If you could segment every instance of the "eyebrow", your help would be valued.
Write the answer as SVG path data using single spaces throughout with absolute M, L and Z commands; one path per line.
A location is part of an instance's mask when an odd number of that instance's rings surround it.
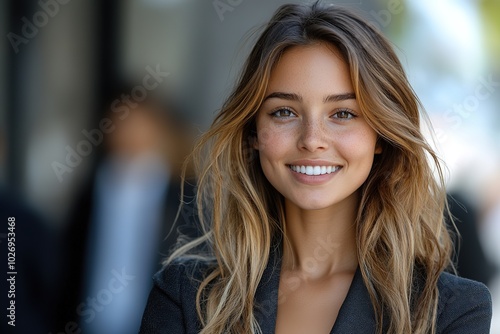
M 303 98 L 299 95 L 294 93 L 276 92 L 274 92 L 265 97 L 264 101 L 265 101 L 272 98 L 276 98 L 285 100 L 302 102 Z M 352 99 L 356 99 L 356 95 L 353 93 L 344 93 L 340 94 L 334 94 L 326 96 L 323 100 L 323 102 L 337 102 Z
M 336 102 L 353 99 L 356 99 L 355 93 L 346 93 L 342 94 L 328 95 L 329 96 L 325 97 L 324 102 Z

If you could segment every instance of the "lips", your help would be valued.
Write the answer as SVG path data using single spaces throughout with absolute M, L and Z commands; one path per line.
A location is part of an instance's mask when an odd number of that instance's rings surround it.
M 330 174 L 335 172 L 342 168 L 341 166 L 324 165 L 322 166 L 314 165 L 316 166 L 306 165 L 288 165 L 289 168 L 295 172 L 311 176 L 315 176 L 319 175 Z

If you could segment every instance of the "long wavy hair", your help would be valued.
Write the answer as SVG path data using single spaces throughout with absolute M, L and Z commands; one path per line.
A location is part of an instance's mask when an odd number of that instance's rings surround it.
M 254 297 L 268 260 L 270 250 L 276 237 L 283 234 L 285 222 L 283 197 L 272 187 L 263 174 L 257 152 L 251 147 L 255 136 L 255 117 L 264 98 L 272 69 L 284 52 L 293 47 L 320 42 L 330 44 L 338 50 L 349 68 L 352 84 L 360 109 L 369 125 L 377 132 L 382 150 L 376 157 L 369 176 L 360 189 L 361 197 L 356 219 L 357 251 L 359 266 L 376 314 L 378 334 L 386 327 L 389 333 L 435 333 L 438 297 L 437 281 L 440 275 L 451 263 L 452 240 L 443 220 L 443 210 L 447 207 L 442 169 L 438 157 L 423 137 L 420 128 L 420 112 L 425 115 L 396 55 L 387 39 L 363 19 L 349 10 L 336 6 L 323 6 L 317 2 L 311 5 L 283 5 L 276 12 L 258 39 L 245 64 L 238 83 L 218 114 L 209 130 L 201 137 L 192 155 L 197 167 L 198 186 L 196 200 L 203 236 L 179 248 L 165 263 L 190 253 L 199 253 L 200 245 L 208 245 L 209 253 L 202 256 L 211 259 L 212 267 L 200 284 L 197 296 L 197 310 L 203 328 L 201 333 L 261 333 L 254 315 Z

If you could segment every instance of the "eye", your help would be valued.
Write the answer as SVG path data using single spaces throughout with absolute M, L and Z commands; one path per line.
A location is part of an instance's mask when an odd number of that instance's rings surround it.
M 290 109 L 286 108 L 279 108 L 271 113 L 270 115 L 273 117 L 280 118 L 286 118 L 295 117 L 295 115 Z
M 352 110 L 346 109 L 342 109 L 340 110 L 335 112 L 332 116 L 334 118 L 345 120 L 351 119 L 358 116 L 351 111 Z

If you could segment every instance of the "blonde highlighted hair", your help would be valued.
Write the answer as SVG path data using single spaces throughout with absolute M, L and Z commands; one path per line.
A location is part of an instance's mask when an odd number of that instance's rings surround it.
M 371 172 L 360 190 L 361 200 L 356 219 L 358 260 L 363 279 L 368 289 L 377 319 L 377 332 L 381 333 L 384 324 L 390 333 L 435 333 L 438 296 L 437 279 L 450 262 L 452 243 L 443 218 L 446 201 L 442 171 L 438 157 L 422 136 L 420 129 L 420 103 L 407 80 L 403 69 L 389 42 L 364 20 L 346 9 L 336 6 L 325 7 L 316 3 L 311 5 L 284 5 L 279 8 L 264 30 L 247 59 L 239 81 L 210 128 L 200 139 L 191 157 L 197 164 L 198 178 L 197 205 L 204 236 L 178 248 L 167 261 L 189 254 L 211 260 L 213 265 L 198 289 L 197 308 L 204 333 L 261 333 L 254 316 L 254 297 L 268 260 L 274 238 L 281 235 L 284 228 L 283 198 L 268 182 L 262 172 L 258 156 L 251 146 L 255 134 L 255 117 L 264 97 L 272 69 L 281 55 L 291 47 L 319 42 L 328 43 L 338 50 L 349 68 L 354 92 L 365 119 L 378 135 L 382 153 L 376 156 Z M 206 254 L 200 254 L 199 245 L 205 245 Z M 416 293 L 415 282 L 423 282 Z

